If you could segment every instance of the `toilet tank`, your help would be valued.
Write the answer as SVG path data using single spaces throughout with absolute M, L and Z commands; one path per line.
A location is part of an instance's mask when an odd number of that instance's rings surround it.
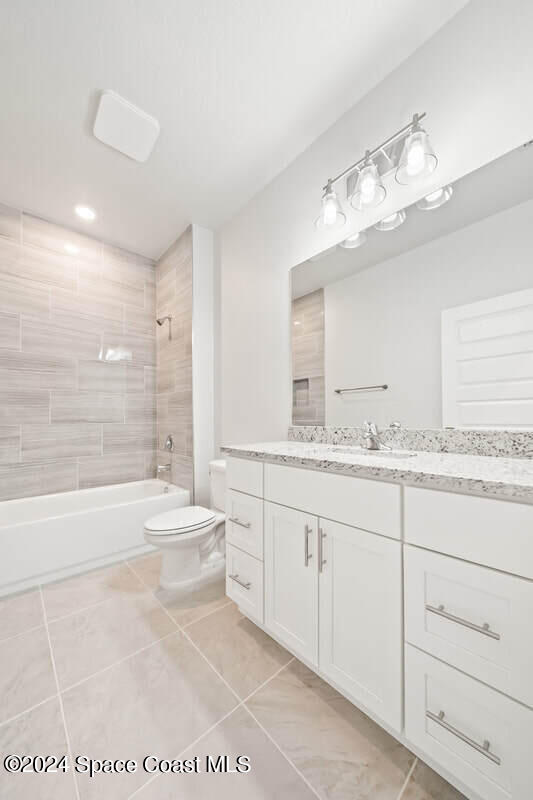
M 209 462 L 209 470 L 212 508 L 221 511 L 225 510 L 226 473 L 226 462 L 224 459 L 214 460 Z

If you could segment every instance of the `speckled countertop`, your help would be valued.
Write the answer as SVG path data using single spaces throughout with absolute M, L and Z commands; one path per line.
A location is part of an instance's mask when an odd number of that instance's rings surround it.
M 500 498 L 533 504 L 533 458 L 512 458 L 400 450 L 394 451 L 392 457 L 383 452 L 362 451 L 356 447 L 289 441 L 257 443 L 223 447 L 222 451 L 228 455 L 275 463 L 304 467 L 322 471 L 399 483 L 406 485 L 445 490 L 481 496 Z

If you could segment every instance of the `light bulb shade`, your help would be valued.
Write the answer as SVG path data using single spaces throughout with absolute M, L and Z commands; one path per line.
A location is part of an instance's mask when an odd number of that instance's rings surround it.
M 376 230 L 383 231 L 388 231 L 393 230 L 397 228 L 405 222 L 406 218 L 406 213 L 403 209 L 384 218 L 374 226 Z
M 362 245 L 366 242 L 367 237 L 365 231 L 361 231 L 346 238 L 344 241 L 340 242 L 340 247 L 347 249 L 354 249 Z
M 433 210 L 445 204 L 451 197 L 453 193 L 453 188 L 450 184 L 429 194 L 425 197 L 416 202 L 416 206 L 421 210 Z
M 435 169 L 438 163 L 438 160 L 434 152 L 426 132 L 423 129 L 419 128 L 413 131 L 406 140 L 403 149 L 402 154 L 395 175 L 396 181 L 400 184 L 406 185 L 414 182 L 431 174 Z
M 322 200 L 322 207 L 320 215 L 315 221 L 315 226 L 319 229 L 324 229 L 335 230 L 340 228 L 346 223 L 346 217 L 342 210 L 335 191 L 329 185 L 324 194 Z
M 384 200 L 386 196 L 386 191 L 376 166 L 372 161 L 368 161 L 360 171 L 354 191 L 350 198 L 350 202 L 353 208 L 360 211 L 380 205 Z

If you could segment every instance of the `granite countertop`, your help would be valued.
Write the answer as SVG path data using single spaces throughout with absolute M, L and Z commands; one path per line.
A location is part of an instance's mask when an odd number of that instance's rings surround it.
M 238 457 L 309 468 L 321 471 L 399 483 L 404 485 L 440 489 L 474 495 L 513 500 L 533 505 L 533 458 L 514 458 L 399 450 L 393 451 L 393 458 L 382 451 L 375 453 L 348 446 L 288 441 L 228 446 L 221 448 L 225 454 Z

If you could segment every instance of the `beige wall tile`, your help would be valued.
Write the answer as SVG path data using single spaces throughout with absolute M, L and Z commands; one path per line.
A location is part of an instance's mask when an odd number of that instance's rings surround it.
M 20 316 L 12 314 L 0 313 L 0 348 L 20 349 Z
M 92 422 L 124 422 L 124 400 L 122 394 L 110 394 L 94 392 L 52 392 L 50 398 L 50 419 L 51 423 Z
M 77 489 L 77 465 L 74 459 L 59 461 L 47 461 L 30 464 L 11 465 L 5 468 L 0 468 L 0 500 L 6 500 L 21 497 L 30 497 L 39 495 L 73 490 Z
M 40 389 L 74 389 L 76 385 L 76 363 L 73 359 L 35 354 L 25 353 L 9 350 L 0 350 L 0 385 L 4 391 L 10 391 Z
M 65 244 L 69 243 L 79 249 L 79 253 L 69 257 L 75 260 L 85 260 L 101 264 L 102 258 L 102 244 L 97 240 L 31 215 L 24 213 L 22 217 L 22 240 L 24 244 L 35 246 L 47 249 L 65 256 Z
M 107 356 L 107 353 L 120 351 L 130 356 L 126 359 L 145 365 L 154 365 L 156 360 L 156 349 L 155 336 L 144 336 L 131 333 L 119 335 L 104 333 L 103 338 L 103 346 L 102 350 L 104 360 Z
M 155 394 L 156 388 L 156 368 L 149 366 L 145 366 L 143 371 L 144 381 L 144 392 L 147 394 Z
M 88 455 L 99 455 L 102 451 L 102 428 L 100 424 L 76 424 L 22 425 L 21 451 L 22 461 L 34 461 L 46 458 L 60 459 L 64 458 Z
M 172 482 L 174 484 L 188 490 L 192 493 L 194 488 L 193 471 L 193 461 L 192 457 L 184 456 L 179 454 L 173 453 L 171 457 L 172 472 L 171 470 Z M 164 451 L 159 451 L 160 460 L 161 459 L 168 459 L 168 452 Z M 158 463 L 169 463 L 165 460 L 163 460 Z
M 5 425 L 17 425 L 25 422 L 46 424 L 49 420 L 49 415 L 50 393 L 44 390 L 22 391 L 7 391 L 0 387 L 0 424 Z
M 48 316 L 50 307 L 50 289 L 44 285 L 31 280 L 2 273 L 0 262 L 0 312 L 34 315 L 41 317 Z
M 78 369 L 79 390 L 84 392 L 125 393 L 127 390 L 127 364 L 118 362 L 108 362 L 96 360 L 92 361 L 80 361 Z
M 79 458 L 79 488 L 82 489 L 141 480 L 145 479 L 145 456 L 144 452 L 134 453 L 125 453 L 91 457 Z
M 0 204 L 0 236 L 20 242 L 21 238 L 21 213 L 19 210 Z
M 156 404 L 154 395 L 139 395 L 127 395 L 125 399 L 125 416 L 124 421 L 127 423 L 142 423 L 147 422 L 155 424 L 156 416 Z
M 146 283 L 155 284 L 155 262 L 141 255 L 130 252 L 104 243 L 103 248 L 103 261 L 104 265 L 103 270 L 106 275 L 113 280 L 124 281 L 130 284 L 142 286 Z
M 157 326 L 155 321 L 156 317 L 155 308 L 149 306 L 145 309 L 141 309 L 135 306 L 130 306 L 126 305 L 124 308 L 125 314 L 125 323 L 124 328 L 125 334 L 132 333 L 155 337 Z
M 140 285 L 137 283 L 133 284 L 112 280 L 103 275 L 82 266 L 79 271 L 79 281 L 78 286 L 80 294 L 99 299 L 116 301 L 135 306 L 139 306 L 144 309 L 144 284 Z
M 156 478 L 157 476 L 156 468 L 158 463 L 157 458 L 157 453 L 154 449 L 153 451 L 144 451 L 144 479 L 149 479 Z
M 0 426 L 0 463 L 7 464 L 17 462 L 20 460 L 20 426 Z
M 151 424 L 137 424 L 130 423 L 122 425 L 114 424 L 103 424 L 103 453 L 129 453 L 155 449 L 156 436 L 155 433 L 155 425 Z
M 77 262 L 73 257 L 51 252 L 43 248 L 25 246 L 20 249 L 20 256 L 16 264 L 15 274 L 44 284 L 48 284 L 66 289 L 75 289 L 77 284 Z
M 51 320 L 57 324 L 68 325 L 74 329 L 100 333 L 104 332 L 121 334 L 123 323 L 123 307 L 121 303 L 107 301 L 103 299 L 97 300 L 69 291 L 51 288 Z
M 59 353 L 64 357 L 79 359 L 97 359 L 101 350 L 101 336 L 97 333 L 91 333 L 84 331 L 74 330 L 69 326 L 55 324 L 39 320 L 27 319 L 22 317 L 22 332 L 21 337 L 22 351 L 27 352 L 48 354 L 52 352 Z

